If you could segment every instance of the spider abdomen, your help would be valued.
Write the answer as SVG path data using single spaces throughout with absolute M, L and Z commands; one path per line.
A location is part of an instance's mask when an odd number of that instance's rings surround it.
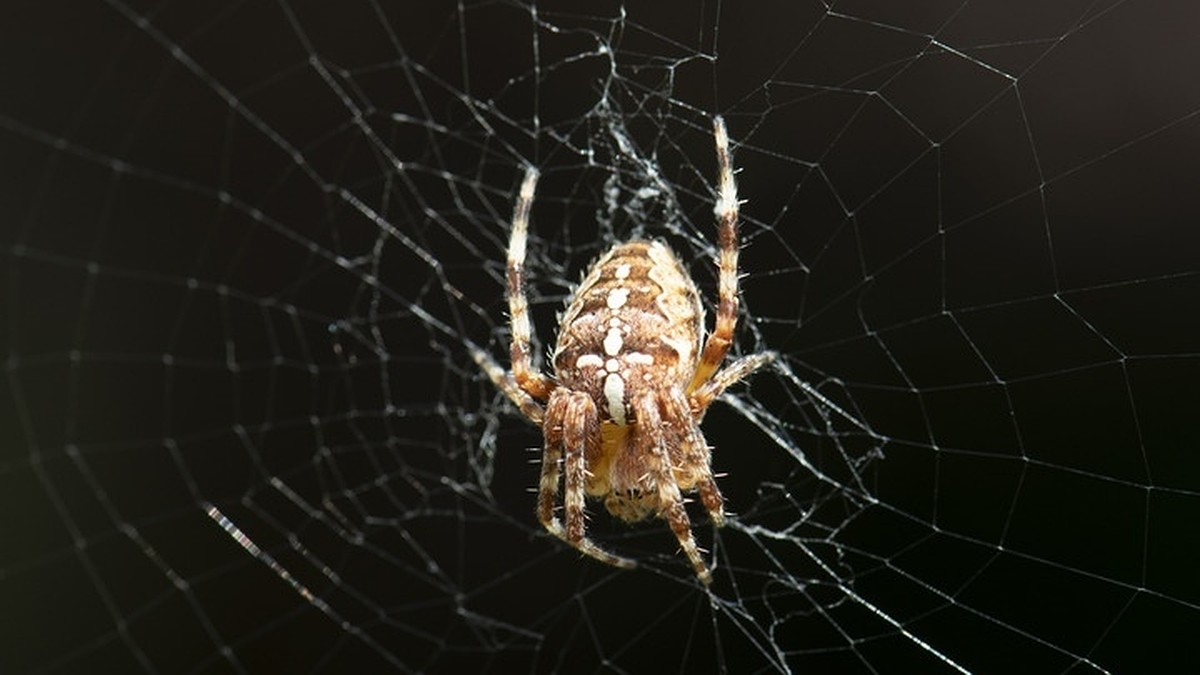
M 558 385 L 586 393 L 593 399 L 603 421 L 624 425 L 632 420 L 630 401 L 635 392 L 685 387 L 695 371 L 703 329 L 703 311 L 698 291 L 674 253 L 663 242 L 635 241 L 616 245 L 594 263 L 565 309 L 553 357 Z

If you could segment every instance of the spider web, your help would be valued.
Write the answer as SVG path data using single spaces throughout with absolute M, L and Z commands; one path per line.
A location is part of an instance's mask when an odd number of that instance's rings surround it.
M 705 4 L 444 3 L 419 9 L 381 2 L 14 4 L 4 20 L 0 144 L 4 229 L 0 599 L 6 618 L 0 664 L 3 673 L 188 672 L 1143 672 L 1196 669 L 1200 612 L 1200 489 L 1194 423 L 1200 403 L 1198 206 L 1200 91 L 1195 9 L 1184 3 L 959 1 Z M 561 306 L 586 263 L 618 239 L 662 237 L 683 257 L 711 303 L 715 290 L 711 116 L 727 117 L 743 200 L 742 311 L 736 354 L 778 349 L 782 361 L 726 394 L 704 422 L 733 522 L 714 533 L 696 508 L 697 535 L 717 564 L 710 593 L 700 588 L 664 523 L 627 527 L 593 507 L 588 528 L 605 547 L 640 561 L 637 571 L 607 569 L 540 532 L 533 514 L 540 436 L 468 360 L 469 344 L 505 354 L 504 250 L 515 188 L 527 163 L 542 170 L 529 247 L 530 304 L 544 354 Z

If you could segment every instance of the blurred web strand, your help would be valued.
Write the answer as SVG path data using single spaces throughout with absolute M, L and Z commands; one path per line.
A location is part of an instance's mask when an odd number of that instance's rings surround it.
M 205 505 L 205 512 L 212 519 L 232 538 L 244 549 L 254 557 L 268 566 L 306 601 L 335 620 L 340 620 L 335 611 L 320 598 L 316 596 L 302 583 L 292 575 L 268 553 L 255 544 L 252 540 L 214 505 L 210 503 Z
M 391 664 L 403 671 L 408 672 L 409 668 L 386 648 L 375 640 L 358 626 L 343 617 L 321 598 L 312 593 L 310 589 L 296 578 L 272 556 L 261 548 L 213 504 L 206 502 L 202 504 L 206 514 L 246 551 L 255 558 L 266 565 L 304 600 L 327 616 L 348 633 L 358 638 Z M 325 568 L 324 573 L 328 574 L 329 570 Z

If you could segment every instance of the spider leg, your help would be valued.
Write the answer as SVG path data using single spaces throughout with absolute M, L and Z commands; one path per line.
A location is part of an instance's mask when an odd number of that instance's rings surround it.
M 600 442 L 599 417 L 594 403 L 588 394 L 557 389 L 553 394 L 544 434 L 547 447 L 544 459 L 539 499 L 539 517 L 548 530 L 588 556 L 610 565 L 623 568 L 633 568 L 637 564 L 632 560 L 615 555 L 599 547 L 586 536 L 585 506 L 586 455 L 589 448 L 596 451 Z M 565 487 L 564 504 L 566 526 L 564 531 L 552 514 L 555 492 L 557 488 L 557 469 L 547 468 L 550 463 L 557 464 L 558 450 L 550 450 L 553 444 L 560 444 L 565 451 Z M 559 429 L 553 429 L 553 420 L 560 420 Z M 561 418 L 557 412 L 561 404 L 562 410 Z
M 648 392 L 634 399 L 633 406 L 638 428 L 635 441 L 638 445 L 637 451 L 640 456 L 651 457 L 657 461 L 649 462 L 652 484 L 658 492 L 657 497 L 661 516 L 666 520 L 677 538 L 682 549 L 691 562 L 699 580 L 706 585 L 711 584 L 711 575 L 694 539 L 690 520 L 685 509 L 681 492 L 674 476 L 672 462 L 664 441 L 663 426 L 659 408 L 659 396 L 653 392 Z
M 561 539 L 566 540 L 565 530 L 554 514 L 558 493 L 559 465 L 562 455 L 563 433 L 562 420 L 565 414 L 568 398 L 565 394 L 552 394 L 547 406 L 546 417 L 552 420 L 558 420 L 557 424 L 545 424 L 543 434 L 544 444 L 537 504 L 537 515 L 539 520 L 548 531 Z
M 765 365 L 771 363 L 777 357 L 777 353 L 773 351 L 765 351 L 743 357 L 713 375 L 709 380 L 705 382 L 690 395 L 691 409 L 698 422 L 703 416 L 709 405 L 729 387 Z
M 468 345 L 469 352 L 476 363 L 488 376 L 495 386 L 509 398 L 522 412 L 526 416 L 536 424 L 542 424 L 544 414 L 543 407 L 527 393 L 518 386 L 513 376 L 505 371 L 490 355 L 473 345 Z
M 681 438 L 674 444 L 668 443 L 668 450 L 672 455 L 678 484 L 682 490 L 695 489 L 699 492 L 701 500 L 715 526 L 721 527 L 725 524 L 724 501 L 711 472 L 711 453 L 706 441 L 693 415 L 690 403 L 680 390 L 675 389 L 663 396 L 662 403 L 668 419 L 681 421 L 687 427 L 681 430 Z M 687 467 L 687 473 L 682 475 L 683 467 Z
M 719 276 L 718 308 L 713 331 L 706 340 L 695 373 L 687 388 L 688 393 L 693 392 L 711 377 L 723 360 L 731 345 L 737 320 L 738 306 L 738 247 L 737 224 L 739 212 L 739 204 L 727 133 L 723 119 L 719 116 L 714 119 L 714 135 L 719 167 L 717 198 L 714 210 L 718 222 Z
M 525 174 L 514 210 L 507 254 L 506 282 L 512 334 L 511 355 L 513 378 L 518 387 L 535 399 L 546 399 L 554 386 L 552 381 L 532 368 L 531 346 L 532 332 L 524 281 L 524 263 L 526 252 L 529 217 L 538 175 L 536 168 L 528 167 Z

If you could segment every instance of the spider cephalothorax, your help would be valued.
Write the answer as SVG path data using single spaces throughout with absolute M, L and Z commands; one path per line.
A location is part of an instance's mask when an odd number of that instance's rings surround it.
M 524 287 L 524 267 L 529 215 L 538 173 L 532 168 L 526 172 L 515 207 L 507 259 L 507 288 L 512 330 L 512 373 L 503 371 L 484 352 L 473 350 L 474 357 L 500 389 L 543 429 L 544 445 L 537 513 L 546 529 L 591 557 L 619 567 L 634 567 L 633 561 L 601 549 L 585 535 L 585 497 L 602 498 L 608 511 L 622 520 L 637 521 L 653 515 L 666 519 L 702 582 L 710 583 L 711 575 L 694 540 L 681 493 L 696 491 L 715 525 L 724 523 L 723 501 L 711 471 L 711 452 L 698 426 L 707 408 L 725 389 L 774 358 L 773 352 L 754 353 L 718 370 L 730 346 L 737 318 L 738 203 L 725 125 L 719 117 L 713 123 L 720 172 L 717 198 L 719 293 L 715 330 L 704 340 L 704 317 L 698 289 L 670 248 L 659 241 L 631 241 L 614 246 L 593 264 L 562 315 L 553 356 L 554 379 L 532 370 L 531 329 Z M 563 475 L 565 527 L 555 514 L 561 471 Z

